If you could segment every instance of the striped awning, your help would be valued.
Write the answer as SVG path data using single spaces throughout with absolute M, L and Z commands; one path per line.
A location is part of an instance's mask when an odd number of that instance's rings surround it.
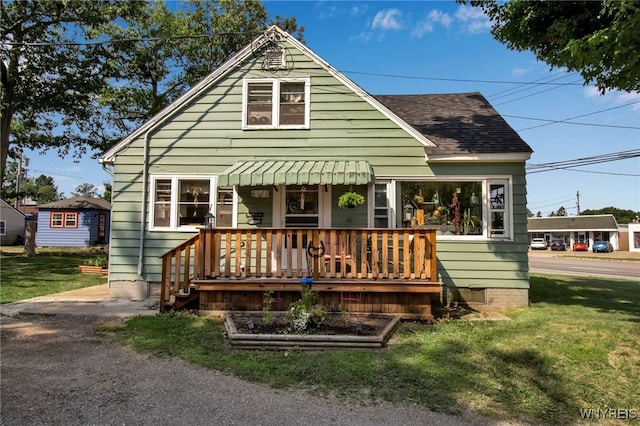
M 341 184 L 356 185 L 363 185 L 373 181 L 374 177 L 373 167 L 366 161 L 304 161 L 255 160 L 251 161 L 240 161 L 223 172 L 219 177 L 219 186 L 241 186 L 286 185 L 309 185 L 318 184 L 337 185 Z

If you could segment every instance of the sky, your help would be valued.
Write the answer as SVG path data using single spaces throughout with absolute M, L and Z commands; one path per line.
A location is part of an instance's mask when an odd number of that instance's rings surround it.
M 491 37 L 489 23 L 480 10 L 451 1 L 264 1 L 269 16 L 294 16 L 304 29 L 304 41 L 309 48 L 370 94 L 420 94 L 480 92 L 533 149 L 527 176 L 528 209 L 546 216 L 564 206 L 569 216 L 580 211 L 610 207 L 640 211 L 640 157 L 583 166 L 571 169 L 536 172 L 533 165 L 603 156 L 640 148 L 640 94 L 614 91 L 602 95 L 592 86 L 585 86 L 579 74 L 561 69 L 552 69 L 529 52 L 512 51 Z M 77 163 L 70 157 L 59 159 L 54 152 L 43 155 L 28 151 L 30 178 L 44 174 L 53 176 L 60 191 L 69 197 L 79 183 L 92 183 L 102 192 L 104 182 L 112 179 L 93 158 L 86 157 Z M 548 123 L 552 120 L 572 123 Z

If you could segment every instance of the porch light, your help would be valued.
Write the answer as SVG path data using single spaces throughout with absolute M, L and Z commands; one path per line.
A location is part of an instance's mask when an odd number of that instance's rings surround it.
M 403 214 L 404 222 L 410 222 L 414 217 L 415 212 L 415 208 L 408 198 L 407 197 L 405 205 L 403 207 Z
M 210 212 L 208 212 L 204 217 L 204 224 L 206 228 L 207 229 L 211 229 L 215 228 L 215 215 L 214 215 Z

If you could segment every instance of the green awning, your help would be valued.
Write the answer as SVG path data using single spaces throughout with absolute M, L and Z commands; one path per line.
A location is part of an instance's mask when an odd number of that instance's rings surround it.
M 373 181 L 374 177 L 373 167 L 366 161 L 304 161 L 255 160 L 251 161 L 240 161 L 223 172 L 219 177 L 219 186 L 235 186 L 292 185 L 312 185 L 317 184 L 338 185 L 342 184 L 355 185 L 364 185 Z

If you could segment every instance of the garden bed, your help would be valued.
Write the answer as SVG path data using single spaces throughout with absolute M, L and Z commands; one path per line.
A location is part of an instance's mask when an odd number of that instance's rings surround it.
M 317 327 L 308 329 L 304 334 L 294 333 L 292 325 L 285 312 L 272 312 L 270 320 L 265 321 L 264 312 L 232 312 L 224 315 L 224 320 L 231 346 L 240 348 L 259 349 L 322 349 L 351 348 L 383 348 L 401 321 L 399 317 L 380 315 L 347 314 L 341 313 L 327 314 L 326 319 Z

